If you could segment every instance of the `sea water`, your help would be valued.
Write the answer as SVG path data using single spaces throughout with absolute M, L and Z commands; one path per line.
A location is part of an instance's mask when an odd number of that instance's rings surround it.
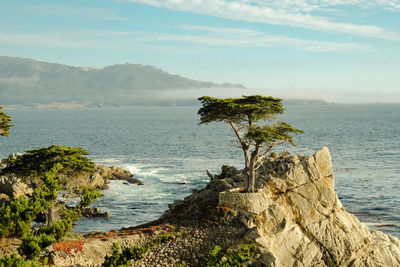
M 94 218 L 78 220 L 75 232 L 105 231 L 145 223 L 158 218 L 167 209 L 167 205 L 177 199 L 181 199 L 190 194 L 192 189 L 201 189 L 209 180 L 205 172 L 206 168 L 215 174 L 220 172 L 221 164 L 231 164 L 239 168 L 243 168 L 242 152 L 237 145 L 233 131 L 224 123 L 212 123 L 208 125 L 200 125 L 196 107 L 152 108 L 21 110 L 6 110 L 12 117 L 14 126 L 8 138 L 0 138 L 0 156 L 3 157 L 11 153 L 57 144 L 71 146 L 80 146 L 90 152 L 90 157 L 97 163 L 108 165 L 116 165 L 130 170 L 135 177 L 141 179 L 145 185 L 127 185 L 122 181 L 112 181 L 108 190 L 103 191 L 104 196 L 92 204 L 110 213 L 111 219 Z M 347 210 L 353 213 L 368 226 L 400 237 L 400 105 L 367 104 L 369 105 L 332 105 L 286 106 L 286 112 L 278 118 L 306 131 L 304 135 L 295 136 L 297 147 L 276 147 L 277 152 L 287 149 L 293 153 L 309 155 L 314 153 L 324 145 L 330 149 L 334 168 L 336 192 Z

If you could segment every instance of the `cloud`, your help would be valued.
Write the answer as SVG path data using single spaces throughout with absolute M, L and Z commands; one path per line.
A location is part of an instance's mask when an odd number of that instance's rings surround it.
M 268 7 L 273 8 L 277 10 L 284 10 L 288 12 L 295 13 L 299 12 L 301 13 L 324 12 L 330 13 L 335 12 L 340 8 L 347 7 L 355 7 L 361 9 L 378 9 L 396 11 L 400 10 L 400 1 L 398 0 L 331 0 L 293 0 L 289 1 L 275 0 L 234 0 L 240 3 L 249 4 L 261 7 Z
M 203 35 L 174 35 L 170 34 L 166 35 L 161 35 L 157 38 L 168 40 L 182 41 L 189 42 L 200 43 L 210 45 L 241 47 L 284 47 L 296 49 L 320 52 L 323 51 L 348 52 L 353 51 L 373 51 L 370 47 L 363 45 L 354 43 L 332 42 L 320 41 L 288 37 L 279 35 L 275 35 L 249 29 L 226 28 L 220 27 L 213 27 L 193 25 L 181 25 L 177 27 L 187 30 L 203 32 Z
M 277 9 L 277 1 L 266 1 L 260 0 L 256 1 L 244 0 L 237 0 L 233 1 L 225 0 L 162 0 L 119 0 L 121 1 L 138 3 L 176 11 L 180 11 L 213 16 L 229 19 L 251 22 L 255 22 L 304 28 L 308 29 L 356 35 L 360 36 L 377 38 L 400 41 L 400 33 L 372 25 L 360 25 L 349 23 L 334 22 L 324 17 L 309 14 L 312 10 L 323 9 L 322 3 L 329 2 L 325 0 L 314 1 L 317 3 L 311 6 L 312 1 L 292 1 L 299 6 L 297 13 L 293 8 L 288 8 L 288 4 L 284 5 L 280 4 Z M 378 2 L 386 3 L 386 6 L 394 8 L 399 4 L 394 3 L 390 4 L 391 1 L 383 0 Z M 368 2 L 363 0 L 348 0 L 354 4 Z M 343 2 L 336 0 L 332 0 L 338 5 Z M 271 3 L 275 3 L 275 9 Z M 287 1 L 281 1 L 286 3 Z
M 40 15 L 63 16 L 71 17 L 78 16 L 94 19 L 101 20 L 126 21 L 128 21 L 128 18 L 119 15 L 114 11 L 109 9 L 89 7 L 79 6 L 79 7 L 61 4 L 49 4 L 47 5 L 30 5 L 24 7 L 23 11 L 32 14 Z
M 174 34 L 142 32 L 136 31 L 107 31 L 87 30 L 64 32 L 60 33 L 56 32 L 21 34 L 15 33 L 0 33 L 0 43 L 7 44 L 51 47 L 104 49 L 117 50 L 133 50 L 147 46 L 147 50 L 152 48 L 157 50 L 157 45 L 162 44 L 161 50 L 167 51 L 171 52 L 177 50 L 175 44 L 168 49 L 168 42 L 191 43 L 198 44 L 202 46 L 215 46 L 244 48 L 267 47 L 283 47 L 318 52 L 326 51 L 337 52 L 372 51 L 370 47 L 361 44 L 351 43 L 318 41 L 275 35 L 248 29 L 241 29 L 199 26 L 195 25 L 179 25 L 178 28 L 188 31 L 188 33 Z

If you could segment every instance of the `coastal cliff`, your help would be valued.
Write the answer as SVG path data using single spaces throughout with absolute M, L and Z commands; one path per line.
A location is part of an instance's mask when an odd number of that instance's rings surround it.
M 345 211 L 334 189 L 334 177 L 329 150 L 325 147 L 311 156 L 292 155 L 287 152 L 281 154 L 273 153 L 264 163 L 258 174 L 257 193 L 241 193 L 240 189 L 243 185 L 244 172 L 228 166 L 223 166 L 221 175 L 215 175 L 203 190 L 193 190 L 192 194 L 183 200 L 173 202 L 161 218 L 146 225 L 105 233 L 94 233 L 87 235 L 82 241 L 82 247 L 69 253 L 58 250 L 56 245 L 48 251 L 53 263 L 58 266 L 76 265 L 84 263 L 95 266 L 101 264 L 106 254 L 110 254 L 111 243 L 118 242 L 123 248 L 144 242 L 161 233 L 176 231 L 181 232 L 181 237 L 172 240 L 161 246 L 151 248 L 144 258 L 134 262 L 134 266 L 172 265 L 197 266 L 205 265 L 210 251 L 217 245 L 221 248 L 218 254 L 225 260 L 246 244 L 255 244 L 256 249 L 250 260 L 246 264 L 252 266 L 400 266 L 400 242 L 397 238 L 378 231 L 371 231 L 353 215 Z

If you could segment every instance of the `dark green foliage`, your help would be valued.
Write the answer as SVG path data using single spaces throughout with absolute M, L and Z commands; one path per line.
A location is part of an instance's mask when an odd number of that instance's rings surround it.
M 251 96 L 244 96 L 240 98 L 233 98 L 219 99 L 207 96 L 204 96 L 198 99 L 202 105 L 198 112 L 200 116 L 201 125 L 216 121 L 222 121 L 228 123 L 234 131 L 242 149 L 245 157 L 246 187 L 245 192 L 254 192 L 256 170 L 261 167 L 263 161 L 274 146 L 284 143 L 294 144 L 291 134 L 303 133 L 302 130 L 296 129 L 284 122 L 279 122 L 272 125 L 266 125 L 266 121 L 274 119 L 276 114 L 282 114 L 284 110 L 281 103 L 282 99 L 257 95 Z M 257 125 L 258 121 L 262 124 Z
M 120 248 L 118 244 L 119 243 L 113 243 L 111 248 L 112 250 L 112 254 L 111 256 L 107 256 L 106 255 L 105 260 L 102 265 L 102 266 L 107 267 L 126 267 L 131 266 L 131 261 L 122 254 L 120 252 Z
M 19 253 L 23 255 L 28 259 L 35 259 L 40 253 L 43 249 L 49 246 L 55 242 L 56 242 L 56 240 L 54 236 L 45 234 L 46 233 L 43 233 L 39 235 L 34 235 L 32 234 L 22 239 L 22 243 L 18 249 Z
M 245 120 L 248 120 L 253 122 L 262 119 L 269 119 L 273 118 L 274 114 L 280 114 L 284 112 L 284 110 L 281 103 L 282 99 L 257 95 L 251 96 L 244 96 L 241 98 L 233 98 L 219 99 L 207 96 L 200 97 L 199 100 L 203 106 L 198 112 L 201 118 L 201 123 L 209 123 L 215 121 L 235 122 L 239 123 Z
M 101 194 L 96 188 L 92 188 L 86 187 L 84 188 L 83 189 L 83 197 L 82 195 L 81 201 L 78 205 L 77 208 L 80 209 L 84 208 L 88 206 L 95 200 L 102 195 Z
M 286 142 L 290 144 L 295 145 L 293 138 L 289 133 L 293 133 L 297 134 L 300 133 L 304 133 L 304 131 L 294 128 L 288 124 L 284 122 L 280 122 L 272 125 L 262 126 L 254 126 L 250 128 L 246 136 L 246 138 L 253 140 L 256 144 L 260 144 L 260 145 L 264 143 L 268 144 L 272 146 L 282 143 Z
M 11 133 L 9 133 L 9 129 L 10 129 L 12 125 L 8 124 L 11 122 L 11 117 L 7 114 L 1 110 L 2 108 L 1 106 L 0 109 L 0 136 L 7 136 Z
M 136 261 L 144 258 L 146 254 L 150 249 L 165 243 L 181 236 L 180 233 L 173 233 L 169 234 L 163 234 L 150 241 L 145 244 L 140 246 L 136 245 L 132 247 L 123 249 L 121 254 L 120 251 L 119 244 L 115 243 L 112 246 L 112 256 L 106 256 L 104 261 L 102 265 L 104 267 L 120 267 L 131 266 L 131 260 Z
M 244 266 L 244 264 L 249 262 L 255 255 L 256 251 L 256 244 L 252 243 L 253 244 L 248 244 L 241 246 L 237 252 L 222 259 L 222 255 L 220 253 L 221 248 L 217 244 L 214 248 L 209 254 L 206 260 L 206 265 L 204 266 L 211 267 L 222 267 L 222 266 L 226 267 L 235 266 L 239 267 L 240 266 Z
M 45 267 L 47 264 L 47 259 L 41 264 L 40 265 L 37 261 L 31 260 L 27 260 L 19 256 L 15 253 L 14 254 L 0 258 L 0 267 Z
M 206 259 L 206 266 L 216 266 L 216 264 L 220 261 L 220 257 L 218 257 L 218 254 L 221 249 L 221 247 L 217 245 L 216 244 L 214 248 L 211 252 L 210 250 L 208 257 Z
M 83 156 L 84 155 L 88 155 L 88 152 L 79 147 L 68 147 L 56 145 L 49 146 L 51 147 L 31 150 L 27 150 L 26 153 L 18 157 L 10 162 L 10 166 L 3 170 L 3 172 L 12 172 L 19 173 L 23 175 L 27 175 L 36 176 L 41 175 L 49 170 L 57 163 L 62 165 L 62 172 L 67 173 L 79 171 L 86 171 L 92 173 L 94 172 L 94 164 L 90 159 Z
M 31 224 L 39 213 L 46 210 L 50 207 L 57 196 L 57 191 L 60 188 L 57 181 L 58 173 L 62 166 L 58 163 L 42 176 L 42 183 L 41 187 L 37 188 L 29 199 L 21 197 L 14 199 L 7 205 L 4 204 L 0 209 L 0 237 L 3 237 L 7 235 L 12 236 L 24 236 L 31 232 Z

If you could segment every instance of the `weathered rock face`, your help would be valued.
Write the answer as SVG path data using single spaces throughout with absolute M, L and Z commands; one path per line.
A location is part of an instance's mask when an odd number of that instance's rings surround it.
M 24 182 L 19 178 L 18 178 L 11 175 L 9 176 L 0 176 L 0 193 L 6 194 L 10 197 L 14 197 L 16 198 L 20 196 L 24 196 L 29 195 L 33 193 L 33 189 L 30 187 Z
M 218 175 L 201 191 L 195 190 L 193 194 L 182 201 L 176 201 L 164 215 L 161 219 L 167 222 L 192 223 L 188 218 L 186 222 L 181 218 L 197 217 L 196 221 L 204 218 L 206 210 L 211 210 L 216 201 L 220 207 L 233 211 L 235 218 L 228 220 L 228 224 L 237 226 L 239 221 L 247 226 L 247 231 L 243 231 L 243 238 L 235 243 L 254 242 L 259 243 L 259 252 L 253 264 L 267 266 L 400 266 L 400 241 L 396 238 L 378 231 L 370 231 L 353 215 L 345 211 L 334 189 L 334 177 L 329 150 L 325 147 L 312 156 L 291 155 L 286 152 L 269 157 L 259 172 L 257 182 L 258 192 L 253 195 L 236 192 L 231 188 L 243 186 L 243 172 L 234 172 L 233 176 L 220 179 Z
M 273 255 L 266 261 L 261 263 L 273 266 L 400 266 L 400 243 L 398 239 L 377 231 L 370 232 L 355 216 L 345 211 L 334 190 L 334 178 L 330 155 L 328 149 L 324 147 L 314 155 L 309 157 L 304 157 L 284 155 L 276 159 L 270 159 L 265 164 L 264 172 L 260 176 L 259 186 L 265 195 L 258 200 L 269 203 L 264 211 L 255 213 L 253 222 L 249 222 L 250 226 L 255 226 L 259 235 L 255 241 L 268 251 L 268 255 Z M 256 200 L 253 205 L 258 205 Z

